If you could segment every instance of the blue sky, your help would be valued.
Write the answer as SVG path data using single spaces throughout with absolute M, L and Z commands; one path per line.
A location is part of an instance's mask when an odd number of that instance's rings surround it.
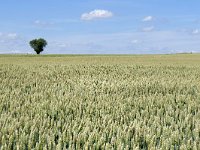
M 33 51 L 28 44 L 30 40 L 41 37 L 48 41 L 48 45 L 43 53 L 82 54 L 150 54 L 169 53 L 192 52 L 200 52 L 200 0 L 123 0 L 75 0 L 71 1 L 63 0 L 33 0 L 35 1 L 20 0 L 16 1 L 12 0 L 2 0 L 0 7 L 0 53 L 33 53 Z

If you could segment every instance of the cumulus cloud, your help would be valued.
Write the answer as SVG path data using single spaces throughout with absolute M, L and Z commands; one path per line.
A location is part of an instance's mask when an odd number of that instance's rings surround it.
M 105 10 L 95 9 L 97 10 L 90 11 L 92 12 L 82 14 L 81 17 L 82 20 L 91 20 L 103 18 L 109 18 L 113 16 L 113 13 L 111 11 Z
M 144 17 L 142 21 L 145 22 L 152 21 L 153 20 L 153 16 L 147 16 L 145 17 Z
M 154 26 L 148 26 L 150 27 L 145 27 L 141 30 L 144 32 L 149 32 L 154 30 Z

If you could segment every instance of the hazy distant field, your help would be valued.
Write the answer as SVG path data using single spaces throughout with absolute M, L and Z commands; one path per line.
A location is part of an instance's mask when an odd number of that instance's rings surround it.
M 29 55 L 0 55 L 0 149 L 4 150 L 13 149 L 103 149 L 147 149 L 151 150 L 156 149 L 200 149 L 200 54 L 181 54 L 177 55 L 45 55 L 41 56 Z

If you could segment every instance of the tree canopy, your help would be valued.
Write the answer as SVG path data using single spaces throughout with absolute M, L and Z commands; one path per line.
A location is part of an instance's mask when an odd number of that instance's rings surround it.
M 30 45 L 34 50 L 37 54 L 39 54 L 43 51 L 47 44 L 47 41 L 42 38 L 38 38 L 40 39 L 34 39 L 29 42 Z

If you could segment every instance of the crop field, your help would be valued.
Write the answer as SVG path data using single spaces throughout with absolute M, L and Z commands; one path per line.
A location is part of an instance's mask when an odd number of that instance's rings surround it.
M 176 54 L 174 55 L 43 55 L 39 56 L 31 55 L 0 55 L 0 150 L 7 150 L 13 149 L 24 150 L 29 150 L 33 149 L 40 150 L 52 150 L 56 149 L 60 150 L 67 149 L 72 150 L 76 149 L 97 150 L 135 150 L 139 149 L 148 150 L 156 150 L 160 149 L 165 150 L 200 150 L 200 54 Z

